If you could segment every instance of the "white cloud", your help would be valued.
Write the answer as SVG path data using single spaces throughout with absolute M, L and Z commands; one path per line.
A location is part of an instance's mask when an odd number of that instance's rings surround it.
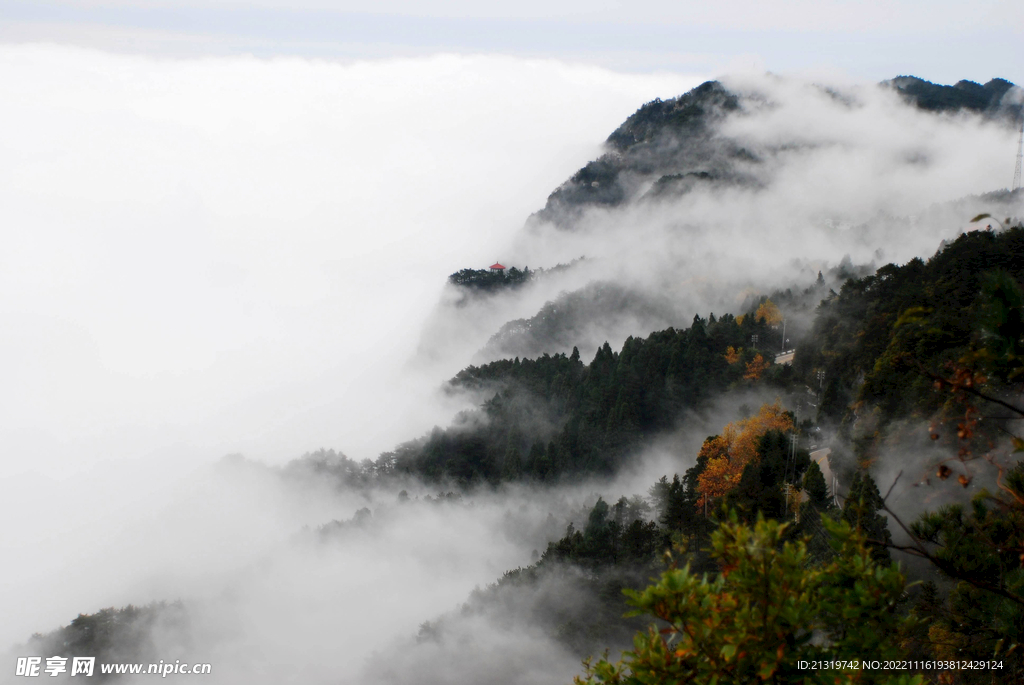
M 452 410 L 433 391 L 465 362 L 450 356 L 427 368 L 410 363 L 426 313 L 434 306 L 447 274 L 463 267 L 488 265 L 552 188 L 597 152 L 599 142 L 642 101 L 686 91 L 698 79 L 678 76 L 626 76 L 549 61 L 453 56 L 340 64 L 300 59 L 217 58 L 168 60 L 41 45 L 0 48 L 0 76 L 7 90 L 0 114 L 0 200 L 4 249 L 0 255 L 0 371 L 6 390 L 0 405 L 0 494 L 6 521 L 17 514 L 25 527 L 0 532 L 0 548 L 15 551 L 4 574 L 23 583 L 17 597 L 5 593 L 0 641 L 9 642 L 106 603 L 140 601 L 103 583 L 74 595 L 102 572 L 30 610 L 77 566 L 104 562 L 76 557 L 122 517 L 145 517 L 174 499 L 168 493 L 197 469 L 231 451 L 276 462 L 322 446 L 336 447 L 361 460 L 449 419 Z
M 87 460 L 81 444 L 108 426 L 145 432 L 128 453 L 178 438 L 207 454 L 253 446 L 236 442 L 261 435 L 261 455 L 281 457 L 322 441 L 372 457 L 397 435 L 369 437 L 366 424 L 381 424 L 376 385 L 413 380 L 396 372 L 415 344 L 415 331 L 451 271 L 492 261 L 506 238 L 560 180 L 597 151 L 596 144 L 641 101 L 685 90 L 695 79 L 675 76 L 630 77 L 552 62 L 451 56 L 342 65 L 296 59 L 233 58 L 173 61 L 35 46 L 0 50 L 0 71 L 9 91 L 0 120 L 2 203 L 5 209 L 0 314 L 14 334 L 5 338 L 4 366 L 18 393 L 8 395 L 0 436 L 13 456 L 3 470 Z M 281 440 L 267 434 L 326 404 L 331 410 Z M 124 446 L 105 442 L 84 451 L 121 456 Z M 31 430 L 47 434 L 52 443 L 14 437 Z

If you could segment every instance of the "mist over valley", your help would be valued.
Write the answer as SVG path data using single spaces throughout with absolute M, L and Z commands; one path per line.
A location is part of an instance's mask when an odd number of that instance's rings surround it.
M 1024 674 L 1018 643 L 1024 624 L 1019 421 L 1024 299 L 1024 193 L 1009 186 L 1024 103 L 1021 87 L 1001 79 L 944 86 L 906 75 L 885 81 L 739 71 L 717 77 L 629 74 L 548 59 L 452 55 L 338 63 L 290 57 L 163 59 L 47 45 L 0 45 L 0 72 L 14 95 L 0 113 L 5 231 L 2 365 L 8 384 L 1 427 L 4 570 L 0 634 L 10 665 L 23 656 L 97 656 L 97 663 L 211 663 L 210 683 L 613 683 L 651 668 L 656 682 L 707 682 L 714 673 L 797 682 L 796 658 L 863 649 L 902 659 L 1000 659 L 1002 683 Z M 802 589 L 800 616 L 770 635 L 743 631 L 744 612 L 786 604 L 789 590 L 727 611 L 715 602 L 747 591 L 756 555 Z M 681 634 L 670 665 L 655 668 L 661 637 L 640 638 L 651 624 Z M 701 613 L 680 599 L 676 619 L 658 613 L 681 587 L 706 598 Z M 852 614 L 828 613 L 852 596 L 855 580 L 878 590 Z M 918 667 L 906 682 L 937 682 L 943 669 Z M 699 617 L 722 622 L 704 638 L 686 631 Z M 97 678 L 141 683 L 147 676 L 97 674 Z M 983 682 L 958 671 L 941 682 Z M 635 660 L 612 666 L 630 648 Z

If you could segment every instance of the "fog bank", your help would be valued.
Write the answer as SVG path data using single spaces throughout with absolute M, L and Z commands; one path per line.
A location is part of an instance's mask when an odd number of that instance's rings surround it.
M 1 544 L 12 559 L 5 570 L 0 641 L 7 644 L 101 606 L 144 601 L 123 582 L 106 583 L 110 567 L 132 578 L 142 572 L 113 560 L 82 581 L 104 579 L 93 592 L 76 596 L 52 591 L 79 567 L 78 551 L 95 549 L 121 521 L 151 516 L 192 485 L 192 474 L 230 452 L 276 463 L 326 445 L 362 460 L 449 419 L 453 410 L 435 392 L 439 382 L 462 367 L 463 359 L 444 358 L 426 370 L 411 363 L 419 326 L 453 270 L 492 263 L 514 232 L 560 180 L 598 152 L 600 140 L 641 102 L 685 91 L 699 80 L 685 75 L 626 76 L 595 68 L 513 58 L 441 56 L 343 64 L 293 58 L 262 60 L 246 57 L 169 60 L 42 45 L 0 46 L 0 73 L 7 91 L 0 113 L 0 194 L 6 248 L 0 256 L 0 369 L 7 387 L 0 413 L 0 496 L 5 521 Z

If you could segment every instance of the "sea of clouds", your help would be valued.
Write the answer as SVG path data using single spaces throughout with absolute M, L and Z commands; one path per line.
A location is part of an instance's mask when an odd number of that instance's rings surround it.
M 465 401 L 437 392 L 507 319 L 532 315 L 546 300 L 595 280 L 613 281 L 673 300 L 683 326 L 697 313 L 734 311 L 751 291 L 807 282 L 848 254 L 859 263 L 927 256 L 967 227 L 976 203 L 941 204 L 1006 186 L 1012 172 L 1013 130 L 973 116 L 925 116 L 872 84 L 836 82 L 850 97 L 838 98 L 808 79 L 746 75 L 723 80 L 745 103 L 719 132 L 746 143 L 761 159 L 757 186 L 692 192 L 683 198 L 587 212 L 574 232 L 523 223 L 557 185 L 600 152 L 603 139 L 643 102 L 682 93 L 703 80 L 697 75 L 628 75 L 552 61 L 486 56 L 449 56 L 342 63 L 292 58 L 223 57 L 164 59 L 43 45 L 0 46 L 0 75 L 7 89 L 0 115 L 0 202 L 4 215 L 0 261 L 0 368 L 6 391 L 0 400 L 0 546 L 5 552 L 0 597 L 0 645 L 13 644 L 99 608 L 182 598 L 193 610 L 196 654 L 215 664 L 211 682 L 361 682 L 427 621 L 463 602 L 470 591 L 529 561 L 574 513 L 597 496 L 640 494 L 658 475 L 688 466 L 700 437 L 734 415 L 702 423 L 621 481 L 552 491 L 480 492 L 458 505 L 425 504 L 428 487 L 409 485 L 412 502 L 402 505 L 392 490 L 347 491 L 281 479 L 274 467 L 318 447 L 335 447 L 358 461 L 448 422 Z M 542 635 L 503 633 L 481 617 L 460 628 L 465 649 L 422 647 L 423 661 L 406 652 L 392 663 L 395 682 L 483 682 L 498 661 L 505 682 L 568 682 L 579 662 Z M 495 261 L 548 267 L 583 255 L 587 266 L 514 295 L 453 307 L 443 285 L 446 274 Z M 351 517 L 365 507 L 373 519 L 329 540 L 313 539 L 318 525 Z M 580 349 L 650 331 L 639 317 L 624 327 L 595 331 Z

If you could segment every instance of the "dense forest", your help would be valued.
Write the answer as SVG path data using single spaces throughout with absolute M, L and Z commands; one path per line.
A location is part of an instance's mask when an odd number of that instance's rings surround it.
M 948 404 L 948 396 L 934 391 L 935 378 L 948 372 L 974 350 L 987 350 L 994 341 L 1018 333 L 995 321 L 1009 316 L 1015 303 L 1006 301 L 1024 270 L 1024 234 L 1019 227 L 1000 232 L 982 231 L 966 233 L 926 262 L 917 258 L 902 266 L 886 265 L 870 276 L 849 280 L 837 295 L 822 302 L 810 336 L 800 344 L 794 363 L 795 373 L 808 380 L 820 370 L 826 380 L 819 420 L 840 423 L 850 430 L 857 417 L 866 415 L 867 407 L 876 411 L 879 429 L 908 416 L 928 418 Z M 1016 343 L 998 354 L 1016 354 Z M 1003 368 L 996 376 L 1005 382 L 1009 372 Z
M 494 291 L 506 288 L 515 288 L 529 282 L 534 275 L 526 266 L 522 271 L 514 266 L 505 270 L 463 269 L 449 276 L 448 281 L 450 285 L 481 291 Z
M 983 85 L 969 80 L 962 80 L 951 86 L 937 84 L 912 76 L 900 76 L 884 83 L 898 91 L 907 101 L 924 110 L 938 112 L 953 112 L 965 110 L 1016 120 L 1020 117 L 1020 104 L 1012 105 L 1003 103 L 1002 98 L 1015 84 L 1003 79 L 992 79 Z
M 781 330 L 762 312 L 739 318 L 730 315 L 695 317 L 689 329 L 660 331 L 642 339 L 630 337 L 617 352 L 605 343 L 588 365 L 581 360 L 578 352 L 528 359 L 504 360 L 462 370 L 449 384 L 450 391 L 482 392 L 490 396 L 479 411 L 464 413 L 449 429 L 436 429 L 429 435 L 383 456 L 389 468 L 433 480 L 449 479 L 464 486 L 482 480 L 490 483 L 525 478 L 540 481 L 555 481 L 587 474 L 612 474 L 653 436 L 671 429 L 682 413 L 732 386 L 759 381 L 784 386 L 790 382 L 791 368 L 770 364 L 780 343 Z M 764 352 L 751 345 L 755 337 Z
M 616 589 L 642 586 L 635 581 L 670 558 L 659 583 L 629 595 L 632 606 L 656 617 L 669 632 L 639 632 L 634 652 L 618 665 L 599 660 L 588 667 L 586 682 L 730 682 L 756 671 L 772 682 L 900 682 L 943 678 L 942 682 L 1012 682 L 1024 676 L 1019 642 L 1024 625 L 1024 471 L 1011 456 L 1024 442 L 1009 436 L 1024 407 L 1016 398 L 1024 343 L 1021 277 L 1024 273 L 1024 228 L 966 233 L 929 259 L 882 267 L 875 275 L 849 279 L 839 292 L 823 292 L 813 325 L 801 342 L 792 367 L 775 365 L 748 346 L 753 334 L 773 341 L 773 321 L 786 312 L 766 298 L 742 317 L 696 318 L 690 328 L 628 341 L 618 353 L 604 347 L 588 366 L 574 356 L 505 361 L 466 369 L 451 384 L 495 393 L 483 407 L 489 422 L 465 422 L 429 436 L 394 462 L 396 467 L 460 481 L 563 478 L 582 472 L 614 470 L 616 459 L 670 425 L 681 409 L 737 384 L 816 389 L 822 378 L 818 422 L 835 426 L 852 447 L 846 456 L 837 507 L 820 469 L 804 449 L 812 438 L 790 413 L 772 404 L 708 437 L 692 469 L 652 484 L 648 497 L 597 502 L 579 529 L 571 525 L 533 566 L 513 571 L 489 591 L 496 594 L 572 567 L 589 569 L 592 617 L 556 613 L 552 633 L 596 652 L 602 636 L 611 644 L 634 624 L 609 618 L 624 607 Z M 900 419 L 922 424 L 958 465 L 1003 474 L 997 490 L 976 489 L 970 506 L 951 505 L 896 524 L 870 471 L 878 446 L 895 437 L 884 429 Z M 901 674 L 842 669 L 810 675 L 797 667 L 800 660 L 855 659 L 867 654 L 919 664 Z M 972 485 L 940 458 L 933 487 L 961 490 Z M 999 670 L 958 670 L 935 664 L 953 659 L 996 660 Z M 928 561 L 925 567 L 895 564 L 909 554 Z M 666 653 L 666 633 L 688 647 Z M 759 621 L 771 621 L 773 633 L 753 629 Z M 558 420 L 544 424 L 526 409 L 551 417 Z M 863 425 L 871 414 L 880 417 L 865 434 Z M 695 621 L 715 629 L 690 630 Z
M 831 507 L 818 474 L 807 468 L 802 488 L 808 495 L 799 509 L 779 507 L 780 483 L 798 485 L 795 475 L 779 477 L 780 457 L 769 458 L 769 432 L 735 484 L 716 498 L 723 506 L 722 523 L 704 549 L 720 564 L 714 581 L 677 562 L 657 584 L 631 597 L 635 606 L 664 620 L 686 647 L 665 661 L 665 638 L 653 632 L 642 637 L 623 667 L 601 662 L 588 669 L 588 682 L 625 682 L 623 673 L 656 674 L 655 683 L 688 676 L 701 683 L 758 671 L 774 682 L 801 682 L 808 675 L 793 667 L 799 659 L 849 659 L 863 653 L 926 664 L 906 671 L 948 682 L 1018 682 L 1024 675 L 1020 643 L 1024 626 L 1024 469 L 1011 454 L 1024 446 L 1013 430 L 1024 409 L 1018 397 L 1024 340 L 1021 279 L 1024 275 L 1024 228 L 967 233 L 928 260 L 884 267 L 871 277 L 849 280 L 840 292 L 822 301 L 811 334 L 799 345 L 793 372 L 808 384 L 823 370 L 828 379 L 819 418 L 841 424 L 841 433 L 853 438 L 860 468 L 842 491 L 843 509 Z M 962 475 L 954 485 L 950 464 L 1001 476 L 996 490 L 977 489 L 969 506 L 952 505 L 924 514 L 901 530 L 886 516 L 884 499 L 866 469 L 879 457 L 874 449 L 887 438 L 885 426 L 908 416 L 928 425 L 935 441 L 950 441 L 952 458 L 934 464 L 937 488 L 969 488 L 970 478 Z M 891 549 L 925 559 L 931 564 L 914 579 L 890 561 Z M 929 662 L 956 659 L 999 662 L 997 670 L 927 666 Z M 686 513 L 692 521 L 703 474 L 686 474 Z M 751 624 L 726 613 L 729 606 L 744 608 L 746 620 L 769 620 L 778 632 L 753 635 Z M 899 682 L 896 674 L 858 672 L 848 676 L 860 682 Z M 751 543 L 776 549 L 769 559 L 750 552 Z M 859 425 L 871 413 L 879 416 L 866 437 Z M 807 586 L 807 599 L 791 606 L 796 586 Z M 719 630 L 690 629 L 695 623 L 720 621 Z M 813 629 L 829 634 L 828 641 L 807 642 Z M 870 627 L 870 634 L 850 630 L 854 620 Z M 870 600 L 858 592 L 875 583 Z M 818 673 L 812 682 L 838 682 Z M 693 615 L 698 596 L 705 610 Z
M 983 298 L 1008 295 L 1000 279 L 1024 272 L 1024 232 L 1016 227 L 1002 232 L 980 231 L 965 234 L 929 259 L 881 267 L 873 275 L 848 279 L 839 292 L 825 291 L 822 280 L 795 296 L 792 291 L 762 296 L 745 316 L 695 317 L 689 328 L 661 330 L 644 338 L 629 338 L 617 352 L 605 343 L 588 365 L 574 354 L 508 359 L 466 368 L 449 381 L 449 392 L 468 391 L 487 394 L 480 410 L 461 415 L 453 426 L 436 431 L 383 456 L 380 465 L 402 472 L 466 484 L 526 478 L 546 481 L 579 474 L 613 472 L 653 436 L 671 429 L 682 413 L 731 388 L 758 383 L 785 390 L 822 386 L 817 422 L 842 426 L 848 435 L 857 416 L 876 411 L 880 428 L 911 415 L 930 417 L 949 401 L 945 395 L 934 392 L 934 375 L 942 372 L 943 364 L 960 358 L 983 338 L 995 305 Z M 782 318 L 808 298 L 820 300 L 811 330 L 799 342 L 792 367 L 773 364 L 774 352 L 781 349 Z
M 626 593 L 636 611 L 656 618 L 659 630 L 641 631 L 622 662 L 592 661 L 581 683 L 748 682 L 754 673 L 766 682 L 1018 682 L 1024 675 L 1020 643 L 1024 624 L 1024 469 L 1013 456 L 1024 444 L 1011 429 L 1024 410 L 1018 398 L 1024 340 L 1024 311 L 1020 279 L 1024 272 L 1024 228 L 965 234 L 929 260 L 886 266 L 874 276 L 853 280 L 821 301 L 812 331 L 800 345 L 792 375 L 765 373 L 756 383 L 812 383 L 821 369 L 832 377 L 819 412 L 822 420 L 837 422 L 848 436 L 857 434 L 856 415 L 881 411 L 888 423 L 909 415 L 928 425 L 936 441 L 953 441 L 952 461 L 1001 474 L 997 490 L 976 489 L 969 506 L 950 505 L 897 525 L 869 471 L 875 444 L 887 440 L 882 429 L 857 444 L 857 467 L 839 492 L 842 506 L 836 506 L 816 462 L 786 437 L 799 433 L 790 415 L 771 405 L 706 440 L 694 468 L 654 484 L 647 500 L 596 504 L 582 530 L 569 529 L 532 568 L 517 570 L 515 578 L 544 572 L 546 566 L 565 562 L 589 568 L 610 583 L 645 559 L 668 553 L 669 567 L 653 586 Z M 912 665 L 899 673 L 845 668 L 807 672 L 799 661 L 864 659 L 866 654 L 880 660 L 908 660 Z M 934 464 L 937 488 L 968 489 L 969 480 L 953 481 L 947 460 Z M 928 562 L 926 566 L 896 564 L 908 554 Z M 970 667 L 948 667 L 951 660 L 970 660 Z

